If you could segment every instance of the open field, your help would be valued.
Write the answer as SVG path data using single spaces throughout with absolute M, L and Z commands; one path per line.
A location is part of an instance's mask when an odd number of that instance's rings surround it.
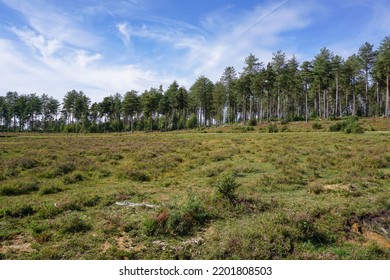
M 278 124 L 279 133 L 266 133 L 267 123 L 252 128 L 230 126 L 200 130 L 164 133 L 104 134 L 2 134 L 0 138 L 0 259 L 390 259 L 390 121 L 383 119 L 362 119 L 361 124 L 367 131 L 363 134 L 350 134 L 327 132 L 331 122 L 321 122 L 321 127 L 314 130 L 312 124 L 298 123 Z M 148 205 L 133 207 L 119 205 L 115 202 L 144 203 Z

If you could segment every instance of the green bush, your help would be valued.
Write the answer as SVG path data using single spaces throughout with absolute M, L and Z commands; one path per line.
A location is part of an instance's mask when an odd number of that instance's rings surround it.
M 27 194 L 34 192 L 39 190 L 39 183 L 35 181 L 31 181 L 33 182 L 21 182 L 6 186 L 0 188 L 0 195 L 7 196 L 11 196 Z
M 195 114 L 191 114 L 186 124 L 187 128 L 192 129 L 196 127 L 197 125 L 197 118 Z
M 22 205 L 17 207 L 2 209 L 0 211 L 0 217 L 1 217 L 22 218 L 26 216 L 28 216 L 32 215 L 36 212 L 31 205 Z
M 269 124 L 267 127 L 267 132 L 270 133 L 277 133 L 278 131 L 277 125 L 275 124 Z
M 75 170 L 76 169 L 76 165 L 72 162 L 68 162 L 62 163 L 57 166 L 55 173 L 57 175 L 62 175 L 67 174 Z
M 312 128 L 316 130 L 318 130 L 322 129 L 322 124 L 321 124 L 317 122 L 316 122 L 312 124 Z
M 58 207 L 52 203 L 45 203 L 45 204 L 41 206 L 37 214 L 41 219 L 51 219 L 55 217 L 64 211 L 65 210 L 59 207 Z
M 339 122 L 335 124 L 330 126 L 329 130 L 332 132 L 335 132 L 342 131 L 349 134 L 351 133 L 353 134 L 357 134 L 364 133 L 364 129 L 362 128 L 358 122 L 358 117 L 356 116 L 349 116 L 345 121 Z
M 279 122 L 283 125 L 285 125 L 289 123 L 291 121 L 287 118 L 284 118 Z
M 249 121 L 249 125 L 252 126 L 256 126 L 257 124 L 257 120 L 255 118 L 251 118 Z
M 76 174 L 72 174 L 64 177 L 63 182 L 67 185 L 72 184 L 83 181 L 84 179 L 84 178 L 83 174 L 79 173 L 74 173 Z
M 190 233 L 194 227 L 200 225 L 204 224 L 207 220 L 209 215 L 205 209 L 201 205 L 200 201 L 192 194 L 190 194 L 185 204 L 184 204 L 179 207 L 175 208 L 170 212 L 167 220 L 166 227 L 169 232 L 174 235 L 185 235 Z
M 229 199 L 231 201 L 235 200 L 237 197 L 235 192 L 240 185 L 236 182 L 235 175 L 233 174 L 225 174 L 214 185 L 217 189 L 218 194 L 225 198 Z
M 63 189 L 59 187 L 55 186 L 48 186 L 50 187 L 45 187 L 41 188 L 39 192 L 41 195 L 45 195 L 58 193 L 62 191 L 63 191 Z
M 84 217 L 77 213 L 72 213 L 61 219 L 60 230 L 63 233 L 73 233 L 84 232 L 89 231 L 92 227 L 85 219 Z
M 190 193 L 188 199 L 184 204 L 167 209 L 162 210 L 154 216 L 148 216 L 144 219 L 143 226 L 143 232 L 148 236 L 160 234 L 183 235 L 190 234 L 196 226 L 202 225 L 210 218 L 208 213 L 201 204 L 199 200 L 194 194 Z
M 31 169 L 37 166 L 38 165 L 38 161 L 34 159 L 27 157 L 22 157 L 13 160 L 9 163 L 9 167 L 11 168 L 15 168 L 20 167 L 23 169 Z
M 129 179 L 133 181 L 142 182 L 149 182 L 151 179 L 151 177 L 149 173 L 145 171 L 139 170 L 129 170 L 124 173 L 122 177 Z

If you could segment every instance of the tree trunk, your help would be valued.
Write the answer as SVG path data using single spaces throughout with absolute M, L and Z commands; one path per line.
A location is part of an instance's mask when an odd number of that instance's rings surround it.
M 253 104 L 254 106 L 253 102 L 254 104 L 253 100 L 253 96 L 250 96 L 250 119 L 254 118 L 253 117 Z
M 390 96 L 389 89 L 389 74 L 387 74 L 386 79 L 386 110 L 385 114 L 386 118 L 389 118 L 389 105 L 390 107 L 389 101 L 390 97 L 389 94 Z
M 336 75 L 336 93 L 335 108 L 335 117 L 338 117 L 339 115 L 338 111 L 339 95 L 339 86 L 338 75 Z
M 308 97 L 307 86 L 307 82 L 305 85 L 305 107 L 306 121 L 307 123 L 309 118 L 308 114 L 309 116 L 308 111 Z
M 326 103 L 327 105 L 326 100 L 326 90 L 324 90 L 323 93 L 323 117 L 326 118 L 327 118 L 327 112 Z
M 280 89 L 278 88 L 277 104 L 277 115 L 278 119 L 280 119 L 281 111 L 281 100 L 280 93 Z
M 318 97 L 318 116 L 319 118 L 323 117 L 321 115 L 321 89 L 319 86 Z
M 368 117 L 369 115 L 369 107 L 368 90 L 368 71 L 366 71 L 366 77 L 365 94 L 365 116 Z
M 346 89 L 346 97 L 345 110 L 345 114 L 348 115 L 348 89 Z
M 379 115 L 380 113 L 380 106 L 381 108 L 380 104 L 379 91 L 379 84 L 377 81 L 376 86 L 377 101 L 376 99 L 377 103 L 376 115 Z
M 355 115 L 356 113 L 355 107 L 356 101 L 355 87 L 353 86 L 352 92 L 353 96 L 352 111 L 352 115 Z

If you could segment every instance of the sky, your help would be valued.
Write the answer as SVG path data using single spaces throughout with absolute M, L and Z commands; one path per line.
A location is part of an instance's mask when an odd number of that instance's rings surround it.
M 239 74 L 242 70 L 246 56 L 252 53 L 265 64 L 271 61 L 273 53 L 281 49 L 289 57 L 295 55 L 299 61 L 312 60 L 323 46 L 345 58 L 356 52 L 365 41 L 374 45 L 375 50 L 384 38 L 390 35 L 390 4 L 388 0 L 265 0 L 241 0 L 237 1 L 227 0 L 115 0 L 0 0 L 0 95 L 4 95 L 9 91 L 16 91 L 21 94 L 36 93 L 40 95 L 44 93 L 61 100 L 66 93 L 74 89 L 85 93 L 94 101 L 100 102 L 104 97 L 118 93 L 123 94 L 131 90 L 142 91 L 162 85 L 164 90 L 175 80 L 182 86 L 189 88 L 201 74 L 214 82 L 218 81 L 227 66 L 234 66 Z

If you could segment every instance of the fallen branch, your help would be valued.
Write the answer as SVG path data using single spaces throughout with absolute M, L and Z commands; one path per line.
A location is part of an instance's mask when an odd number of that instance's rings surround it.
M 149 204 L 143 203 L 135 203 L 124 201 L 122 202 L 116 202 L 117 205 L 131 207 L 143 207 L 154 208 L 159 206 L 156 205 Z

